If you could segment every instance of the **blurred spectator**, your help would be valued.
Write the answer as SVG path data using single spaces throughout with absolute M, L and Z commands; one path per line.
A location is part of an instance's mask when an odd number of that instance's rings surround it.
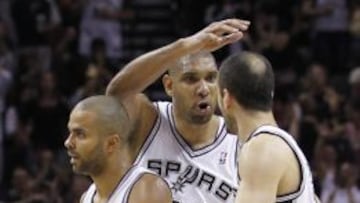
M 360 65 L 360 5 L 356 5 L 352 10 L 350 21 L 350 34 L 351 38 L 350 47 L 350 57 L 349 62 L 351 66 L 356 66 Z
M 16 72 L 15 71 L 16 63 L 16 59 L 13 51 L 11 48 L 10 36 L 7 28 L 5 24 L 0 19 L 0 66 L 1 66 L 6 70 L 12 73 Z
M 316 163 L 314 173 L 315 178 L 319 183 L 319 187 L 321 188 L 317 189 L 323 191 L 326 190 L 331 190 L 333 185 L 332 185 L 335 180 L 336 171 L 337 165 L 338 156 L 336 151 L 333 145 L 328 142 L 322 142 L 324 143 L 319 143 L 319 148 L 316 154 L 316 158 L 315 159 Z
M 349 81 L 350 89 L 350 98 L 357 100 L 359 100 L 360 98 L 360 67 L 356 67 L 358 68 L 354 68 L 349 74 L 348 83 Z
M 267 57 L 274 67 L 278 85 L 282 85 L 289 86 L 289 90 L 295 87 L 296 79 L 297 75 L 294 64 L 296 63 L 296 58 L 297 58 L 295 50 L 290 41 L 290 33 L 285 30 L 279 30 L 275 31 L 268 47 L 262 50 L 262 54 Z
M 36 54 L 39 58 L 41 55 L 41 61 L 40 67 L 44 69 L 49 69 L 51 64 L 51 59 L 52 55 L 50 45 L 55 28 L 60 24 L 60 17 L 57 5 L 54 0 L 34 0 L 30 1 L 26 0 L 13 0 L 11 8 L 17 35 L 18 41 L 19 50 L 23 53 L 31 53 Z
M 11 4 L 12 0 L 3 0 L 1 1 L 0 2 L 0 20 L 4 25 L 9 34 L 9 40 L 10 40 L 12 45 L 14 45 L 16 42 L 16 34 L 13 20 L 11 16 Z
M 98 94 L 103 94 L 105 90 L 106 86 L 110 80 L 116 69 L 109 66 L 111 66 L 109 62 L 106 57 L 105 50 L 106 52 L 106 45 L 104 41 L 100 39 L 95 39 L 92 44 L 91 49 L 91 56 L 88 61 L 85 74 L 85 82 L 82 86 L 78 87 L 70 99 L 70 106 L 72 106 L 82 99 L 86 97 Z
M 66 135 L 67 118 L 69 110 L 67 106 L 66 101 L 59 93 L 57 87 L 57 80 L 51 71 L 46 71 L 42 73 L 39 83 L 39 89 L 38 96 L 32 103 L 30 108 L 32 114 L 31 123 L 33 128 L 32 131 L 31 138 L 35 148 L 38 149 L 49 149 L 57 151 L 63 148 L 63 142 Z
M 11 182 L 11 186 L 8 194 L 7 195 L 7 200 L 10 202 L 24 201 L 25 200 L 32 197 L 32 192 L 34 185 L 32 177 L 26 169 L 21 167 L 17 167 L 13 172 Z
M 360 202 L 360 190 L 356 186 L 357 174 L 353 164 L 348 162 L 343 162 L 336 171 L 336 175 L 334 181 L 330 183 L 329 187 L 325 187 L 321 196 L 321 201 L 324 203 L 355 203 Z
M 72 94 L 75 88 L 84 83 L 84 77 L 83 77 L 85 68 L 84 66 L 84 62 L 79 55 L 78 51 L 79 39 L 79 30 L 82 11 L 86 1 L 80 0 L 57 0 L 59 7 L 60 14 L 61 18 L 61 25 L 57 31 L 55 35 L 55 39 L 52 45 L 53 51 L 53 63 L 52 65 L 55 73 L 58 79 L 59 91 L 66 96 L 68 96 Z
M 313 112 L 316 117 L 317 121 L 324 124 L 328 122 L 333 116 L 337 114 L 340 109 L 340 105 L 342 104 L 342 99 L 340 95 L 334 90 L 328 82 L 328 76 L 327 71 L 325 66 L 320 64 L 315 63 L 310 65 L 309 69 L 308 69 L 306 77 L 304 78 L 303 85 L 304 90 L 300 97 L 302 101 L 307 100 L 310 104 L 312 102 Z
M 314 6 L 316 10 L 315 23 L 315 31 L 316 33 L 314 41 L 314 49 L 315 59 L 316 59 L 330 68 L 335 69 L 341 72 L 345 72 L 348 64 L 345 63 L 347 60 L 349 48 L 349 36 L 348 32 L 349 26 L 349 19 L 348 0 L 317 0 Z
M 214 2 L 216 2 L 216 0 L 195 0 L 197 1 L 189 0 L 177 0 L 177 6 L 178 12 L 176 16 L 176 22 L 175 26 L 177 30 L 177 33 L 181 36 L 186 36 L 192 33 L 194 33 L 203 28 L 204 23 L 205 12 L 208 5 Z
M 8 34 L 5 27 L 5 25 L 0 19 L 0 183 L 2 179 L 3 165 L 3 155 L 2 157 L 3 151 L 3 146 L 2 148 L 4 137 L 3 133 L 5 129 L 3 127 L 4 122 L 3 121 L 3 116 L 1 116 L 5 111 L 5 103 L 6 103 L 5 99 L 8 91 L 9 91 L 13 77 L 13 74 L 15 70 L 15 59 L 13 54 L 8 45 Z
M 105 42 L 106 52 L 106 56 L 112 60 L 112 62 L 116 61 L 120 58 L 122 53 L 121 51 L 123 42 L 122 33 L 122 27 L 121 20 L 125 18 L 131 18 L 134 14 L 129 10 L 123 10 L 123 0 L 89 0 L 85 6 L 82 17 L 81 24 L 80 28 L 79 49 L 80 54 L 86 57 L 90 57 L 91 51 L 91 45 L 95 39 L 100 38 Z
M 17 167 L 25 168 L 30 170 L 34 168 L 35 160 L 32 145 L 30 138 L 30 130 L 29 125 L 19 122 L 14 133 L 8 136 L 5 146 L 6 146 L 5 151 L 5 160 L 6 166 L 4 182 L 3 182 L 5 187 L 9 187 L 10 177 Z
M 360 157 L 360 98 L 357 99 L 349 100 L 347 116 L 348 114 L 348 120 L 345 124 L 345 131 L 344 133 L 347 138 L 350 142 L 353 150 L 355 151 L 355 156 L 356 154 L 359 159 Z
M 3 120 L 3 116 L 2 116 L 5 111 L 5 98 L 11 84 L 12 76 L 11 72 L 4 66 L 1 63 L 1 38 L 0 40 L 0 182 L 2 181 L 3 175 L 4 166 L 3 161 L 3 145 L 5 137 L 4 133 L 3 135 L 4 130 L 3 126 L 4 122 Z
M 35 177 L 34 177 L 37 184 L 44 182 L 53 182 L 55 179 L 57 167 L 56 162 L 56 160 L 52 151 L 48 149 L 42 149 L 44 150 L 39 150 L 37 154 L 37 162 L 36 160 L 37 165 L 35 166 L 34 171 Z
M 91 54 L 88 63 L 88 68 L 92 67 L 93 66 L 97 68 L 100 72 L 105 74 L 106 76 L 110 78 L 113 74 L 117 73 L 118 67 L 111 67 L 111 65 L 106 55 L 106 45 L 104 40 L 100 39 L 94 39 L 91 45 Z
M 205 14 L 205 21 L 203 21 L 207 24 L 209 24 L 215 21 L 223 20 L 229 18 L 234 17 L 235 15 L 236 10 L 238 6 L 233 4 L 234 3 L 230 1 L 232 0 L 221 0 L 215 2 L 209 6 L 207 8 Z
M 275 95 L 274 100 L 273 109 L 275 118 L 280 127 L 281 128 L 287 130 L 297 141 L 299 138 L 299 127 L 301 119 L 301 109 L 298 103 L 290 96 L 288 96 L 287 92 L 282 92 L 280 91 Z

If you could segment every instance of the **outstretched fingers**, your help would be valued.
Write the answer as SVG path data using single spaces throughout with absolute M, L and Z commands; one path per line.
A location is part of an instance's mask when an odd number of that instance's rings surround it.
M 228 19 L 221 21 L 221 22 L 238 30 L 242 31 L 246 31 L 250 25 L 250 21 L 243 20 L 237 19 Z

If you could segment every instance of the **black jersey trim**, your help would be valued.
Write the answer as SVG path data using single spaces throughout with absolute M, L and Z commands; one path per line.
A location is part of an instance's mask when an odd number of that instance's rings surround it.
M 201 156 L 213 150 L 219 145 L 220 145 L 226 136 L 227 133 L 226 128 L 224 122 L 221 122 L 218 129 L 217 134 L 217 135 L 214 141 L 208 145 L 205 146 L 198 149 L 193 149 L 190 144 L 186 141 L 178 131 L 176 128 L 172 110 L 172 105 L 168 105 L 167 108 L 167 114 L 170 126 L 172 133 L 179 144 L 185 151 L 190 157 L 196 157 Z
M 157 175 L 151 172 L 143 171 L 143 172 L 138 174 L 137 176 L 131 184 L 127 190 L 126 195 L 125 193 L 125 197 L 122 202 L 124 203 L 128 203 L 129 202 L 130 194 L 134 186 L 139 180 L 142 177 L 146 174 L 151 174 L 157 176 Z M 162 180 L 166 182 L 164 179 Z
M 273 132 L 269 130 L 260 130 L 256 132 L 254 133 L 256 134 L 252 134 L 251 137 L 252 138 L 259 135 L 260 134 L 267 134 L 281 138 L 290 148 L 295 156 L 299 166 L 300 172 L 300 182 L 297 189 L 293 192 L 281 195 L 278 195 L 276 201 L 278 203 L 283 203 L 290 202 L 300 196 L 303 192 L 305 188 L 304 171 L 305 170 L 303 165 L 301 163 L 299 156 L 295 150 L 293 145 L 286 139 L 281 135 L 279 133 Z
M 131 166 L 120 179 L 117 184 L 116 186 L 110 194 L 108 199 L 107 202 L 110 202 L 113 197 L 114 194 L 116 194 L 116 191 L 120 188 L 123 183 L 127 181 L 131 174 L 136 168 L 135 166 Z M 91 199 L 91 202 L 94 203 L 94 199 L 97 192 L 96 187 L 95 188 L 95 189 Z
M 138 164 L 141 160 L 142 158 L 145 154 L 152 142 L 156 136 L 160 128 L 162 120 L 161 117 L 161 113 L 159 109 L 158 103 L 154 103 L 156 107 L 157 115 L 156 121 L 155 121 L 151 130 L 148 135 L 145 139 L 134 162 L 134 164 Z

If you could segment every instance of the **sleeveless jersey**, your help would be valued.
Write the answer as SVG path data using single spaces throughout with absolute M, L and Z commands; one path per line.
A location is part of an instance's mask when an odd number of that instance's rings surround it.
M 158 111 L 158 116 L 151 132 L 142 146 L 135 163 L 152 170 L 163 177 L 168 183 L 172 192 L 174 203 L 186 203 L 190 202 L 205 203 L 230 203 L 234 202 L 238 185 L 237 164 L 237 149 L 238 141 L 237 136 L 228 133 L 224 123 L 224 119 L 220 116 L 220 124 L 217 132 L 217 136 L 213 143 L 207 146 L 195 150 L 182 137 L 175 127 L 172 109 L 172 103 L 166 102 L 156 102 L 154 104 Z
M 130 193 L 131 190 L 137 181 L 146 173 L 155 174 L 155 173 L 145 168 L 136 166 L 132 166 L 126 173 L 119 181 L 119 182 L 112 193 L 111 194 L 107 202 L 108 203 L 127 203 Z M 94 183 L 89 186 L 88 190 L 84 193 L 84 196 L 82 200 L 82 203 L 94 203 L 94 199 L 96 192 L 96 187 Z
M 297 190 L 292 193 L 280 196 L 277 196 L 276 202 L 289 203 L 315 203 L 315 196 L 313 182 L 312 174 L 307 160 L 305 156 L 300 148 L 292 136 L 285 131 L 277 127 L 268 125 L 264 125 L 256 129 L 250 136 L 248 140 L 252 139 L 251 138 L 261 134 L 266 134 L 279 137 L 290 147 L 294 154 L 297 160 L 300 167 L 301 175 L 300 183 Z

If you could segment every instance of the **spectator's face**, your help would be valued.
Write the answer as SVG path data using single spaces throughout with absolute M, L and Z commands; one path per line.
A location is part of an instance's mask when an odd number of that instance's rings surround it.
M 335 163 L 337 158 L 337 154 L 333 146 L 329 145 L 327 145 L 323 147 L 323 154 L 322 156 L 324 160 L 325 161 L 329 163 Z
M 276 50 L 280 50 L 280 51 L 285 49 L 288 45 L 289 41 L 289 34 L 286 32 L 280 32 L 276 33 L 273 39 L 273 46 Z
M 101 131 L 96 121 L 96 115 L 92 112 L 74 109 L 70 114 L 70 118 L 68 124 L 69 131 L 70 133 L 68 137 L 65 142 L 65 146 L 71 159 L 70 160 L 72 167 L 74 172 L 84 174 L 91 175 L 95 175 L 101 173 L 106 163 L 106 157 L 105 150 L 104 139 L 102 139 Z
M 12 182 L 13 187 L 17 190 L 22 192 L 23 191 L 27 190 L 30 185 L 31 179 L 30 181 L 30 177 L 28 173 L 25 169 L 21 168 L 16 168 L 13 173 Z
M 184 59 L 181 66 L 178 71 L 170 76 L 165 76 L 163 80 L 164 85 L 167 92 L 171 97 L 176 111 L 176 115 L 192 123 L 201 124 L 207 123 L 211 118 L 214 113 L 216 107 L 217 85 L 217 77 L 218 73 L 216 65 L 212 59 L 204 57 L 191 60 Z
M 41 157 L 41 164 L 44 166 L 48 166 L 52 164 L 53 162 L 53 153 L 49 150 L 43 150 L 40 155 Z
M 338 185 L 342 187 L 348 186 L 355 183 L 356 177 L 354 167 L 352 164 L 345 162 L 346 163 L 342 163 L 339 169 L 338 180 Z
M 316 88 L 322 88 L 326 85 L 327 81 L 327 75 L 325 70 L 323 66 L 316 64 L 315 64 L 310 67 L 309 74 L 311 85 Z
M 54 75 L 52 73 L 48 72 L 47 72 L 43 74 L 42 77 L 41 83 L 41 87 L 43 91 L 50 92 L 54 90 L 56 85 L 55 86 L 55 82 Z

